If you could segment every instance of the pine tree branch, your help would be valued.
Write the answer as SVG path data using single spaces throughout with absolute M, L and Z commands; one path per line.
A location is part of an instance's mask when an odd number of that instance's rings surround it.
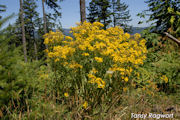
M 167 35 L 165 36 L 168 36 L 170 38 L 180 46 L 180 41 L 176 38 L 170 34 L 166 32 L 163 33 Z

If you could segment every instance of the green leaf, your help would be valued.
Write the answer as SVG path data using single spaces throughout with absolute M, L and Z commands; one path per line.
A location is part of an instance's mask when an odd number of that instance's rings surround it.
M 175 19 L 175 17 L 173 16 L 171 16 L 170 23 L 173 24 Z
M 176 13 L 179 17 L 180 16 L 180 12 L 178 11 L 176 11 Z
M 174 11 L 174 9 L 170 7 L 168 7 L 168 13 L 173 13 Z

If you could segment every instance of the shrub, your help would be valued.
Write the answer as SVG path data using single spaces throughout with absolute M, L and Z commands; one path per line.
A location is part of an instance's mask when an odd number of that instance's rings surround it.
M 128 88 L 134 81 L 136 70 L 138 66 L 143 64 L 143 62 L 146 58 L 147 50 L 145 44 L 146 43 L 145 39 L 141 39 L 140 33 L 133 36 L 127 33 L 124 33 L 123 29 L 119 27 L 111 27 L 106 30 L 100 29 L 104 26 L 98 22 L 91 23 L 85 22 L 84 23 L 72 28 L 72 33 L 74 38 L 68 36 L 64 36 L 60 31 L 52 32 L 52 31 L 44 35 L 45 40 L 44 43 L 49 46 L 46 51 L 52 68 L 56 75 L 56 95 L 59 96 L 60 94 L 60 101 L 64 101 L 72 109 L 72 105 L 78 107 L 78 110 L 84 110 L 84 114 L 93 114 L 105 112 L 109 111 L 111 107 L 120 102 L 120 94 Z M 107 103 L 106 104 L 110 107 L 103 108 L 103 104 Z M 98 107 L 99 104 L 101 109 L 93 109 Z M 117 98 L 114 98 L 115 94 Z

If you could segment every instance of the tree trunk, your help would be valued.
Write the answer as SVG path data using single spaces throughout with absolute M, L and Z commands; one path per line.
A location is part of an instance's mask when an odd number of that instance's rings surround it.
M 33 32 L 34 47 L 34 51 L 35 59 L 38 60 L 38 55 L 37 46 L 35 34 L 35 30 Z M 33 24 L 33 26 L 34 30 L 35 28 Z
M 113 14 L 113 22 L 114 28 L 116 26 L 116 22 L 115 13 L 115 2 L 116 1 L 112 0 L 112 4 Z
M 37 51 L 37 45 L 35 39 L 34 42 L 34 47 L 35 59 L 38 60 Z
M 81 22 L 83 23 L 86 19 L 86 13 L 85 0 L 80 0 L 80 12 Z
M 24 15 L 23 6 L 23 0 L 20 0 L 20 14 L 21 20 L 22 34 L 22 39 L 23 45 L 24 59 L 26 63 L 27 61 L 27 53 L 26 42 L 25 31 L 24 24 L 24 20 L 23 13 Z
M 44 28 L 44 34 L 48 33 L 47 32 L 47 22 L 45 10 L 44 5 L 44 0 L 42 0 L 42 4 L 43 14 Z M 48 48 L 47 44 L 46 46 L 46 50 Z
M 175 42 L 180 46 L 180 40 L 179 40 L 170 34 L 166 32 L 163 33 L 165 34 Z

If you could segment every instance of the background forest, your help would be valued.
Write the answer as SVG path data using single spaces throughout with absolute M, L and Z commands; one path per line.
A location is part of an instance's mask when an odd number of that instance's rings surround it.
M 61 3 L 67 0 L 41 0 L 43 17 L 40 16 L 36 9 L 39 7 L 36 0 L 19 0 L 19 13 L 15 23 L 7 25 L 7 22 L 17 15 L 9 13 L 8 17 L 1 16 L 1 13 L 5 13 L 8 8 L 1 1 L 0 6 L 0 119 L 5 120 L 27 120 L 74 120 L 127 120 L 131 119 L 131 113 L 140 113 L 173 114 L 173 119 L 176 120 L 180 119 L 180 21 L 180 0 L 148 0 L 144 1 L 149 8 L 136 15 L 142 18 L 149 18 L 139 22 L 139 24 L 146 23 L 152 24 L 148 27 L 138 29 L 129 24 L 132 20 L 128 6 L 125 1 L 119 0 L 90 0 L 87 5 L 86 0 L 79 0 L 80 20 L 76 27 L 69 29 L 63 29 L 60 21 L 61 15 Z M 50 11 L 46 10 L 47 7 L 51 9 Z M 141 33 L 134 33 L 136 31 Z

